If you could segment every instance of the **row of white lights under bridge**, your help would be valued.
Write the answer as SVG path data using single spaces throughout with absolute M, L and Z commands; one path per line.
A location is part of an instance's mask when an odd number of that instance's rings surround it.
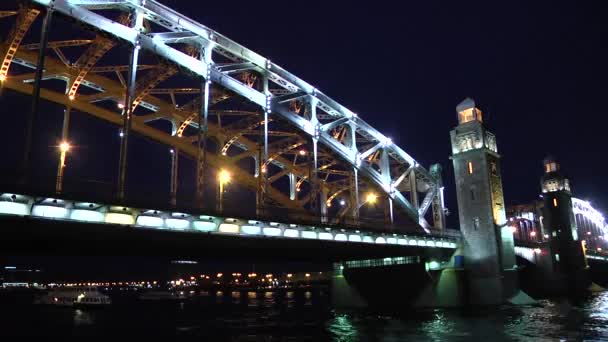
M 0 215 L 8 215 L 31 216 L 49 219 L 107 224 L 116 224 L 137 227 L 189 232 L 197 232 L 230 235 L 278 237 L 382 244 L 407 245 L 425 247 L 448 248 L 454 249 L 458 246 L 450 239 L 416 236 L 409 236 L 401 234 L 387 234 L 317 227 L 283 223 L 220 217 L 153 210 L 145 210 L 127 207 L 107 205 L 85 202 L 70 201 L 54 198 L 39 199 L 26 195 L 3 193 L 0 197 Z

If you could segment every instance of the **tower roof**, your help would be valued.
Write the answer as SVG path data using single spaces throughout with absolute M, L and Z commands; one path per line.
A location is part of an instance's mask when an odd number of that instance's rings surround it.
M 475 101 L 469 97 L 466 98 L 456 106 L 456 110 L 457 112 L 461 112 L 465 110 L 475 108 L 476 106 Z

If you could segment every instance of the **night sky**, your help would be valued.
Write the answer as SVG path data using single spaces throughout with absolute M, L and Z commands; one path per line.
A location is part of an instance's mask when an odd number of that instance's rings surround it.
M 605 176 L 606 98 L 608 71 L 608 27 L 605 23 L 608 11 L 600 2 L 548 1 L 459 2 L 451 1 L 408 1 L 400 4 L 394 1 L 346 2 L 233 1 L 197 2 L 162 0 L 165 4 L 259 53 L 310 83 L 356 113 L 386 135 L 426 167 L 433 163 L 442 163 L 446 188 L 446 204 L 453 214 L 449 221 L 455 226 L 456 203 L 449 136 L 449 131 L 458 123 L 454 107 L 465 97 L 473 97 L 484 114 L 486 126 L 496 134 L 502 161 L 503 185 L 507 204 L 526 203 L 538 197 L 543 158 L 549 153 L 557 157 L 570 180 L 576 197 L 590 200 L 593 205 L 605 212 L 608 208 L 608 181 Z M 75 139 L 96 141 L 95 132 L 77 134 Z M 115 161 L 100 156 L 89 169 Z M 5 163 L 17 162 L 20 154 L 9 151 Z M 57 121 L 52 128 L 57 136 L 60 129 L 60 111 L 57 107 Z M 15 137 L 8 133 L 0 141 L 5 147 Z M 118 138 L 106 145 L 118 154 Z M 49 174 L 53 174 L 57 164 L 50 163 Z

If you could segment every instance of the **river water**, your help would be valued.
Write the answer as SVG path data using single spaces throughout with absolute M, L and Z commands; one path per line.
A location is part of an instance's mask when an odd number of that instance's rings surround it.
M 367 312 L 336 312 L 329 307 L 327 296 L 317 291 L 288 292 L 258 292 L 222 294 L 171 303 L 153 304 L 130 301 L 117 301 L 111 307 L 103 309 L 80 309 L 37 306 L 21 302 L 0 304 L 0 336 L 29 336 L 33 335 L 56 336 L 135 336 L 138 341 L 163 336 L 174 336 L 209 341 L 487 341 L 608 341 L 608 291 L 575 303 L 564 300 L 541 300 L 537 306 L 466 310 L 436 310 L 418 311 L 406 310 L 398 314 L 389 315 Z

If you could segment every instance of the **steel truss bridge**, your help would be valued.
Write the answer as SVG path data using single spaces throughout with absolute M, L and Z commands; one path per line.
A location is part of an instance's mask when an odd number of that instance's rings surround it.
M 28 119 L 24 168 L 28 165 L 33 126 L 41 99 L 65 106 L 62 136 L 65 142 L 69 137 L 69 119 L 71 110 L 88 114 L 121 127 L 121 140 L 117 198 L 119 204 L 125 196 L 130 134 L 135 133 L 169 146 L 174 154 L 171 166 L 171 200 L 175 206 L 179 155 L 196 160 L 196 200 L 200 208 L 208 198 L 204 183 L 216 180 L 209 175 L 221 168 L 229 168 L 234 183 L 256 193 L 256 208 L 281 207 L 293 213 L 303 213 L 324 223 L 359 223 L 359 210 L 368 200 L 365 195 L 373 192 L 378 195 L 378 206 L 384 208 L 386 223 L 396 231 L 398 218 L 412 223 L 416 230 L 429 232 L 443 230 L 445 226 L 441 167 L 433 164 L 428 171 L 405 151 L 355 113 L 275 63 L 201 24 L 155 1 L 149 0 L 30 0 L 0 11 L 1 20 L 11 21 L 13 27 L 0 46 L 0 79 L 2 87 L 32 96 L 32 111 Z M 79 39 L 50 40 L 49 35 L 57 21 L 70 28 L 70 35 Z M 119 63 L 108 55 L 126 45 L 130 53 L 129 58 Z M 63 163 L 67 151 L 62 153 L 58 169 L 57 190 L 62 191 Z M 25 43 L 27 36 L 39 34 L 30 30 L 40 21 L 39 42 Z M 58 79 L 65 87 L 56 89 Z M 339 199 L 342 203 L 329 210 Z

